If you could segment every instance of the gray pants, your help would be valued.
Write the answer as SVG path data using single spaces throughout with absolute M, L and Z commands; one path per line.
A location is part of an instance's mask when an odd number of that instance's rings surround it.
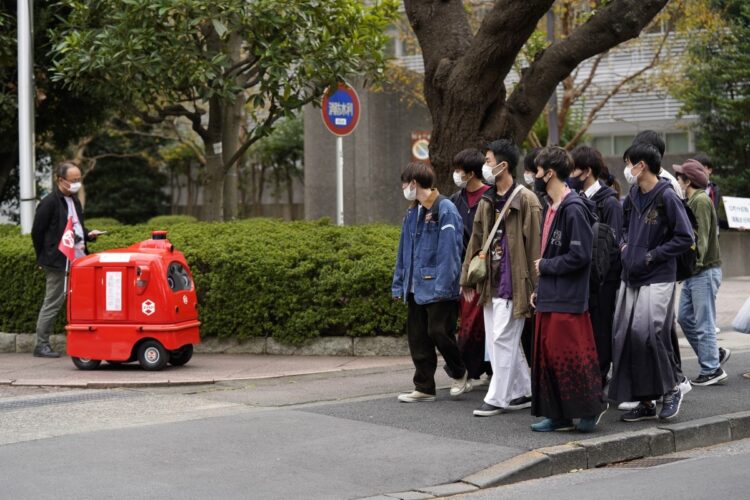
M 63 271 L 45 268 L 44 270 L 46 277 L 46 289 L 44 301 L 38 316 L 36 328 L 36 348 L 38 349 L 45 345 L 49 345 L 49 337 L 52 332 L 55 320 L 59 312 L 65 301 L 65 279 L 66 273 Z

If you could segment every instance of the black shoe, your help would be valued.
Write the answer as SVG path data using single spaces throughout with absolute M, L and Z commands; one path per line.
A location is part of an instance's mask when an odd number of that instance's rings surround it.
M 642 402 L 638 406 L 633 409 L 622 415 L 621 420 L 625 422 L 635 422 L 647 419 L 656 419 L 656 405 L 648 406 Z
M 673 418 L 678 415 L 683 397 L 682 392 L 678 386 L 677 388 L 664 395 L 662 398 L 662 408 L 659 414 L 659 419 L 668 420 Z
M 503 409 L 499 407 L 483 402 L 481 406 L 477 409 L 473 411 L 473 415 L 479 417 L 488 417 L 497 415 L 501 413 Z
M 727 374 L 722 368 L 718 368 L 715 372 L 706 375 L 702 374 L 690 381 L 692 385 L 703 386 L 707 386 L 719 383 L 723 381 L 728 378 Z
M 532 399 L 530 396 L 524 396 L 517 398 L 510 401 L 506 409 L 509 410 L 518 410 L 523 409 L 530 408 Z
M 720 365 L 722 365 L 728 361 L 731 355 L 731 350 L 726 348 L 718 347 L 719 353 L 719 359 Z
M 49 345 L 46 344 L 41 346 L 34 349 L 33 355 L 34 357 L 55 358 L 59 358 L 60 354 L 52 350 Z

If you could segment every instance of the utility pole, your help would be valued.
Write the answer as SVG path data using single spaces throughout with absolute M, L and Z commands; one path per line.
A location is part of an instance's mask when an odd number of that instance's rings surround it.
M 35 88 L 33 74 L 33 0 L 17 0 L 18 81 L 18 136 L 20 192 L 20 214 L 21 230 L 23 234 L 30 234 L 36 206 L 35 177 L 35 129 L 34 110 Z

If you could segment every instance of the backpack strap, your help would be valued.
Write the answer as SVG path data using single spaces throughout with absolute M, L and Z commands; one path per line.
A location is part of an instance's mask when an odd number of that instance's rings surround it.
M 440 205 L 443 200 L 447 199 L 447 197 L 441 194 L 439 194 L 432 206 L 430 210 L 432 216 L 432 220 L 438 223 L 439 221 L 439 209 Z

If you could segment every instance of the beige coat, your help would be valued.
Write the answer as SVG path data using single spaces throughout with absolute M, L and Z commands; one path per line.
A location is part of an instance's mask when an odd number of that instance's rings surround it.
M 513 301 L 513 318 L 531 317 L 530 297 L 537 285 L 538 278 L 533 261 L 540 259 L 541 223 L 541 206 L 536 195 L 524 186 L 513 200 L 506 216 L 505 229 L 508 240 L 508 248 L 510 253 Z M 473 256 L 480 252 L 495 222 L 494 199 L 497 187 L 493 187 L 485 193 L 479 203 L 474 221 L 472 234 L 467 247 L 460 280 L 462 287 L 467 287 L 466 282 L 469 264 Z M 486 258 L 487 279 L 474 287 L 480 294 L 480 304 L 490 303 L 492 297 L 490 267 L 490 259 Z

